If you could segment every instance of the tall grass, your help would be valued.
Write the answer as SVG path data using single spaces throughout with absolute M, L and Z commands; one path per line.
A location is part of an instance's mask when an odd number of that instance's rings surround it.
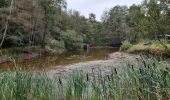
M 133 46 L 130 42 L 126 40 L 126 41 L 123 42 L 120 48 L 120 51 L 126 51 L 132 47 Z
M 48 74 L 43 72 L 39 73 L 37 72 L 25 71 L 18 69 L 12 71 L 0 72 L 0 99 L 5 100 L 56 100 L 60 99 L 65 100 L 125 100 L 170 100 L 170 74 L 168 66 L 158 62 L 155 58 L 147 58 L 141 57 L 136 65 L 130 63 L 125 66 L 118 68 L 111 68 L 110 73 L 104 73 L 99 69 L 93 69 L 92 73 L 85 73 L 80 70 L 75 70 L 69 74 L 64 76 L 60 75 L 53 76 L 48 76 Z
M 54 80 L 49 79 L 46 74 L 38 73 L 28 72 L 17 69 L 18 70 L 13 71 L 9 71 L 3 72 L 0 74 L 0 99 L 3 100 L 32 100 L 34 98 L 36 100 L 54 100 L 56 96 L 55 95 L 55 87 Z
M 144 53 L 149 54 L 147 53 L 152 54 L 156 56 L 169 57 L 170 57 L 170 42 L 167 40 L 143 40 L 138 43 L 133 45 L 129 48 L 126 50 L 124 50 L 130 53 Z M 123 48 L 123 45 L 122 46 Z

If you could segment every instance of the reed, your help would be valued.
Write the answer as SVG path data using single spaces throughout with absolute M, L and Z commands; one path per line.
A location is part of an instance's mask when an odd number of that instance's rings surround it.
M 56 100 L 60 99 L 71 100 L 122 100 L 127 99 L 138 100 L 166 100 L 170 99 L 170 75 L 169 68 L 155 59 L 156 58 L 151 58 L 141 57 L 136 65 L 130 63 L 125 66 L 118 68 L 112 68 L 110 72 L 104 75 L 100 69 L 96 69 L 98 73 L 85 73 L 81 70 L 75 70 L 66 76 L 62 76 L 62 74 L 52 77 L 48 76 L 48 74 L 44 72 L 39 72 L 25 71 L 18 68 L 14 70 L 2 72 L 0 74 L 0 99 L 5 100 L 14 100 L 12 99 L 21 100 Z

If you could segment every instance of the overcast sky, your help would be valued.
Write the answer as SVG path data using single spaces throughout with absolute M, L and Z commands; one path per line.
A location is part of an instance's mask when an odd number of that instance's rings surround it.
M 139 4 L 144 0 L 67 0 L 68 5 L 68 9 L 73 9 L 79 11 L 81 15 L 83 15 L 87 17 L 88 18 L 89 13 L 93 13 L 97 15 L 96 16 L 97 20 L 100 20 L 101 16 L 102 15 L 104 10 L 107 9 L 108 9 L 117 5 L 125 5 L 129 6 L 133 4 Z

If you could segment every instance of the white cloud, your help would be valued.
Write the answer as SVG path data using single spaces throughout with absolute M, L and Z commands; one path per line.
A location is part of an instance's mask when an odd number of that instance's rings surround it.
M 115 6 L 118 5 L 125 5 L 129 6 L 133 4 L 139 4 L 144 0 L 67 0 L 69 10 L 70 9 L 78 10 L 81 14 L 81 15 L 85 15 L 83 16 L 88 17 L 89 13 L 93 13 L 96 14 L 97 21 L 98 19 L 99 21 L 103 12 L 106 8 L 110 8 Z

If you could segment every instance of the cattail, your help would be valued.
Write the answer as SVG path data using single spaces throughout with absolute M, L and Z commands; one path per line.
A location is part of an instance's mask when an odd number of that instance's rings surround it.
M 102 75 L 102 71 L 103 70 L 99 69 L 99 78 L 100 78 L 104 77 Z
M 139 58 L 136 57 L 136 59 L 139 63 Z
M 139 70 L 142 75 L 142 69 L 140 68 Z
M 59 84 L 62 85 L 62 82 L 60 76 L 59 79 Z
M 155 67 L 156 67 L 156 64 L 155 63 L 151 64 Z
M 139 88 L 139 91 L 142 92 L 141 88 Z
M 114 69 L 116 74 L 118 74 L 116 67 L 115 69 Z
M 170 71 L 170 68 L 166 67 L 166 70 L 169 71 Z
M 107 75 L 108 80 L 111 81 L 110 77 L 111 76 Z
M 150 69 L 150 65 L 148 65 L 147 68 Z
M 75 90 L 77 87 L 77 85 L 75 81 L 74 82 Z
M 89 81 L 89 76 L 87 72 L 86 76 L 86 80 Z
M 134 66 L 132 64 L 132 69 L 134 72 Z
M 147 66 L 146 67 L 146 62 L 144 60 L 143 62 L 145 69 Z

